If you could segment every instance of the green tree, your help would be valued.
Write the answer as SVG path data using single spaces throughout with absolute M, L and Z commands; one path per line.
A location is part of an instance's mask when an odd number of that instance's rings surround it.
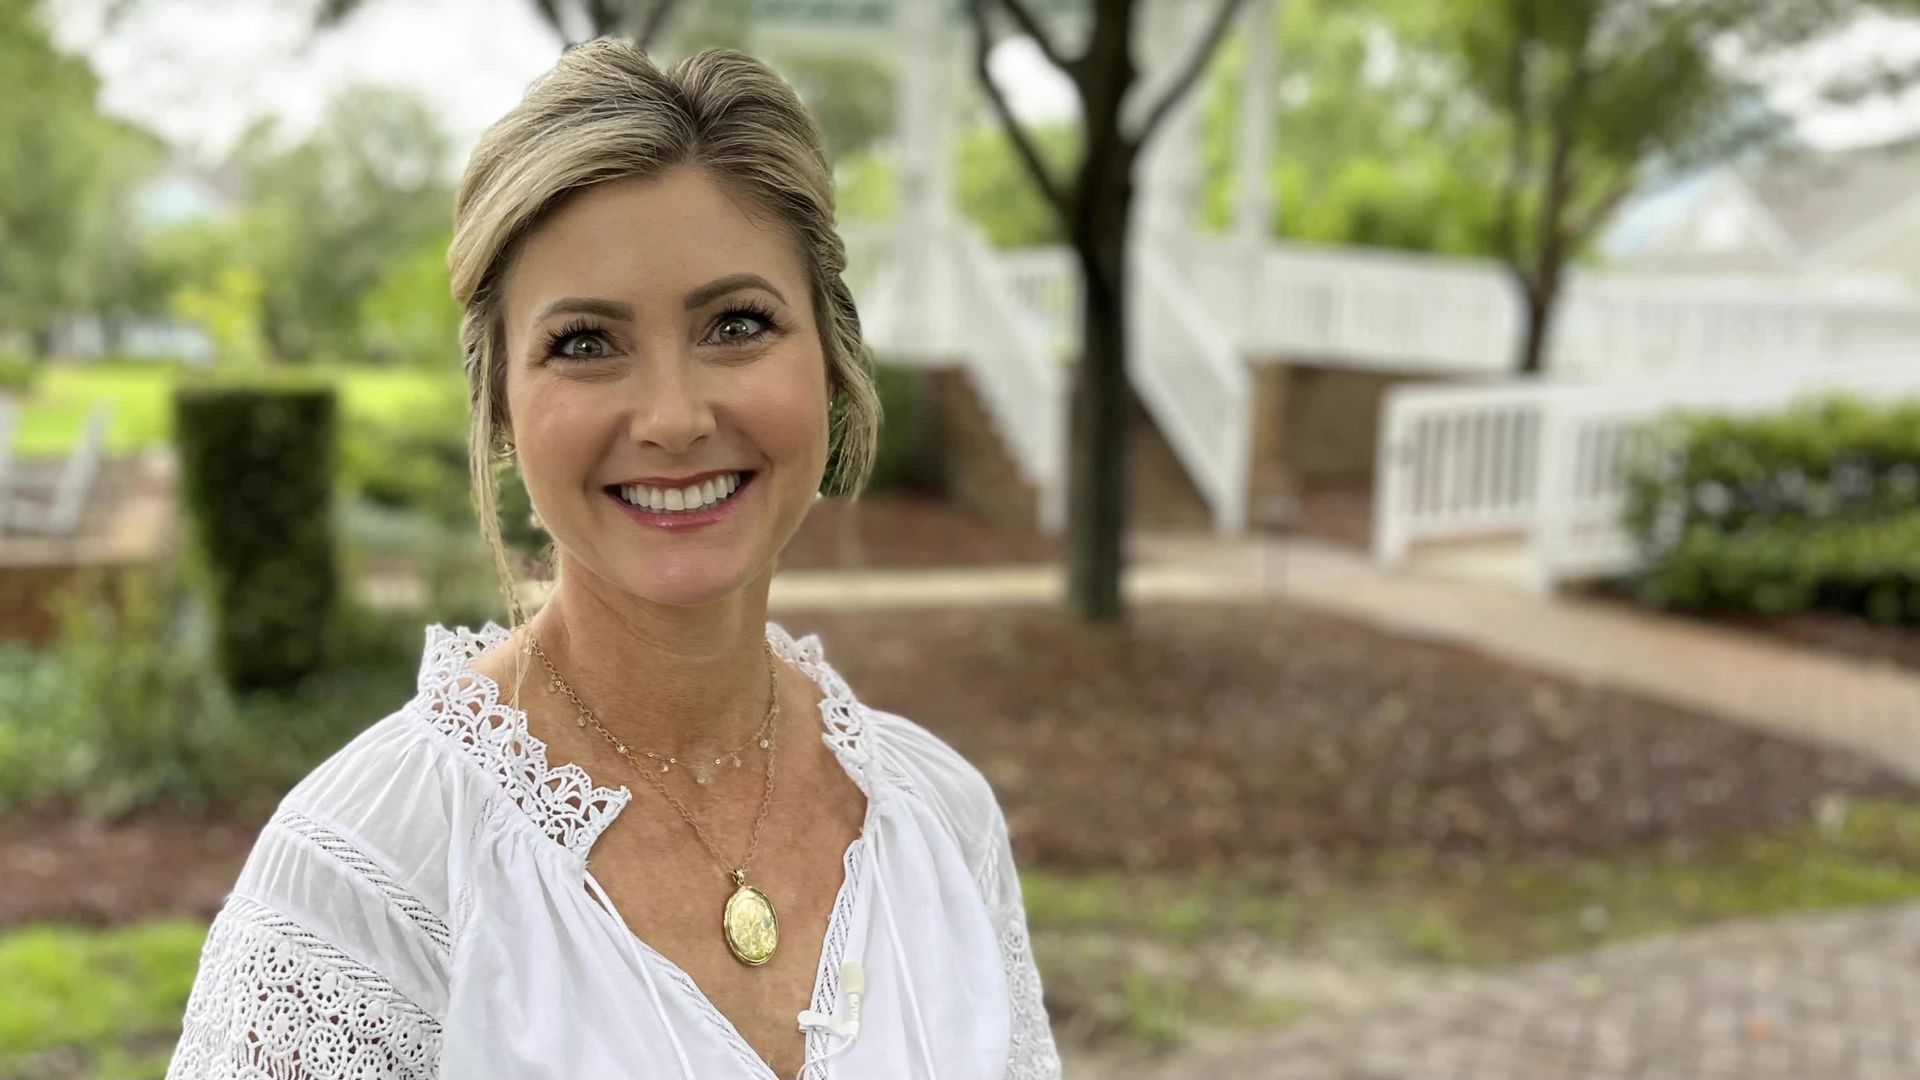
M 97 80 L 85 60 L 56 51 L 35 0 L 0 0 L 0 337 L 11 333 L 44 334 L 49 317 L 63 310 L 112 304 L 128 273 L 131 193 L 160 163 L 161 147 L 153 137 L 101 114 L 96 107 Z
M 1496 240 L 1524 301 L 1526 320 L 1516 366 L 1529 373 L 1542 369 L 1567 266 L 1630 194 L 1659 173 L 1688 170 L 1778 142 L 1789 133 L 1789 120 L 1766 106 L 1756 64 L 1837 30 L 1869 4 L 1863 0 L 1451 0 L 1410 8 L 1408 43 L 1443 62 L 1500 133 L 1499 167 L 1489 183 L 1499 194 Z
M 235 153 L 235 163 L 248 182 L 247 204 L 232 234 L 238 259 L 257 270 L 262 286 L 262 320 L 269 343 L 278 357 L 301 360 L 327 354 L 354 354 L 367 346 L 361 332 L 364 301 L 398 265 L 434 238 L 444 238 L 450 193 L 450 141 L 427 106 L 414 95 L 393 88 L 352 86 L 335 97 L 318 131 L 297 145 L 283 146 L 271 119 L 258 123 L 244 136 Z
M 1499 203 L 1476 164 L 1498 153 L 1497 135 L 1482 109 L 1466 98 L 1449 70 L 1402 45 L 1410 6 L 1407 0 L 1287 0 L 1274 29 L 1281 76 L 1274 108 L 1274 154 L 1270 169 L 1274 235 L 1302 242 L 1382 247 L 1483 257 L 1495 254 L 1494 224 Z M 1247 44 L 1243 34 L 1227 45 L 1207 84 L 1202 131 L 1204 223 L 1219 229 L 1230 221 L 1235 196 L 1237 121 Z

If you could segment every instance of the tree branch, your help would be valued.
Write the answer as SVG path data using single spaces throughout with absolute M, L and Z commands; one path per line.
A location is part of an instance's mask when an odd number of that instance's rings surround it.
M 1037 186 L 1064 223 L 1072 219 L 1068 201 L 1031 139 L 1014 114 L 1004 96 L 991 77 L 988 61 L 991 44 L 991 32 L 987 19 L 986 9 L 991 0 L 970 0 L 968 8 L 975 30 L 975 67 L 978 79 L 985 90 L 990 103 Z
M 998 0 L 1017 25 L 1021 33 L 1030 38 L 1048 61 L 1078 84 L 1082 57 L 1065 58 L 1024 0 Z
M 1221 0 L 1211 25 L 1203 35 L 1199 44 L 1187 60 L 1185 66 L 1167 86 L 1159 100 L 1154 103 L 1135 138 L 1130 140 L 1132 147 L 1142 147 L 1146 145 L 1157 127 L 1164 121 L 1208 64 L 1229 26 L 1245 0 Z
M 1519 237 L 1520 195 L 1532 170 L 1532 148 L 1534 140 L 1532 108 L 1527 92 L 1526 64 L 1528 47 L 1532 39 L 1532 19 L 1524 0 L 1516 0 L 1509 6 L 1515 20 L 1516 33 L 1510 45 L 1507 75 L 1507 90 L 1513 122 L 1512 142 L 1507 171 L 1503 184 L 1497 240 L 1506 259 L 1516 272 L 1524 274 L 1524 266 Z

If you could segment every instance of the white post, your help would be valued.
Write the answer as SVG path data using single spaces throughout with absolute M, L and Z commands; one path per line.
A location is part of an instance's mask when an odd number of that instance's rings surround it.
M 1248 246 L 1263 246 L 1269 233 L 1271 208 L 1270 155 L 1274 108 L 1276 8 L 1279 0 L 1252 0 L 1245 27 L 1249 47 L 1242 77 L 1238 119 L 1236 233 Z
M 899 61 L 895 139 L 899 158 L 900 209 L 894 232 L 893 258 L 899 270 L 896 311 L 899 321 L 898 341 L 917 359 L 926 360 L 955 346 L 943 320 L 951 305 L 942 302 L 945 237 L 952 187 L 947 163 L 949 120 L 946 94 L 950 56 L 943 42 L 940 7 L 936 0 L 900 0 L 895 9 L 895 37 Z
M 1243 356 L 1256 347 L 1256 324 L 1268 307 L 1264 270 L 1272 207 L 1271 188 L 1271 144 L 1275 91 L 1275 22 L 1278 0 L 1252 0 L 1246 21 L 1247 51 L 1240 92 L 1236 162 L 1235 248 L 1243 265 L 1238 276 L 1242 293 L 1237 322 L 1233 329 L 1237 349 Z

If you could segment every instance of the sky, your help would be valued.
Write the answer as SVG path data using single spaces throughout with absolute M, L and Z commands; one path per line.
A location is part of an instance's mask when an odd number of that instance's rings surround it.
M 463 155 L 482 130 L 516 102 L 529 82 L 552 63 L 561 43 L 533 13 L 529 0 L 366 0 L 359 15 L 336 29 L 315 35 L 305 14 L 318 0 L 48 0 L 61 46 L 88 55 L 103 80 L 103 106 L 209 158 L 218 158 L 255 116 L 275 113 L 296 134 L 315 123 L 332 91 L 352 81 L 382 82 L 416 89 L 437 106 Z M 1802 117 L 1802 136 L 1817 146 L 1856 146 L 1920 131 L 1920 94 L 1842 112 L 1819 107 L 1811 91 L 1824 75 L 1875 59 L 1920 59 L 1920 27 L 1882 22 L 1863 25 L 1783 67 L 1775 103 Z M 995 53 L 991 67 L 1020 114 L 1032 120 L 1072 114 L 1072 88 L 1024 40 L 1005 43 Z M 110 28 L 100 13 L 117 2 L 133 11 Z

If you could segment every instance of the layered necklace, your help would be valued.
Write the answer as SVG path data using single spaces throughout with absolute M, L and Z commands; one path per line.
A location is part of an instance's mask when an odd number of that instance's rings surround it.
M 774 773 L 774 721 L 779 711 L 775 662 L 770 643 L 764 643 L 769 679 L 769 709 L 759 729 L 732 752 L 715 757 L 709 767 L 704 757 L 693 766 L 698 784 L 708 783 L 709 768 L 721 766 L 729 756 L 736 768 L 740 765 L 740 751 L 756 740 L 767 752 L 766 776 L 760 808 L 752 830 L 746 857 L 735 867 L 721 854 L 700 824 L 657 776 L 682 763 L 679 757 L 640 751 L 646 758 L 659 763 L 656 769 L 643 764 L 626 744 L 607 730 L 562 677 L 528 629 L 528 643 L 522 651 L 538 656 L 549 672 L 549 689 L 566 694 L 578 710 L 577 726 L 592 726 L 667 799 L 686 821 L 729 876 L 735 887 L 725 904 L 721 920 L 723 935 L 731 953 L 742 962 L 755 967 L 768 962 L 778 943 L 777 917 L 770 899 L 762 890 L 748 883 L 746 877 L 770 803 Z

